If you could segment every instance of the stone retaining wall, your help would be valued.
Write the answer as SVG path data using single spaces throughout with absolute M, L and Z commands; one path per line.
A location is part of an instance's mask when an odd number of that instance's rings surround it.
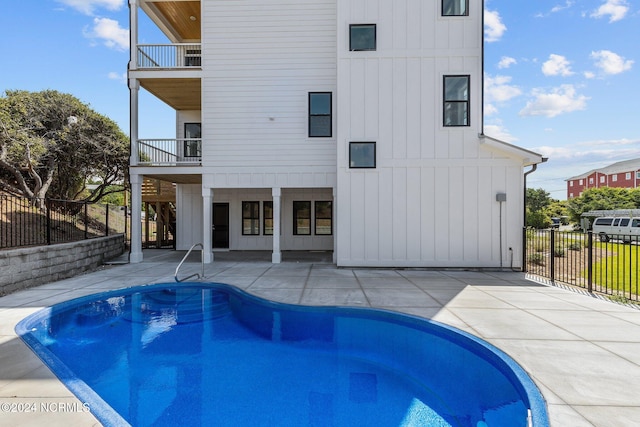
M 63 244 L 6 250 L 0 250 L 0 296 L 6 295 L 12 292 L 74 276 L 84 271 L 96 268 L 105 262 L 122 254 L 125 247 L 124 234 L 103 237 Z

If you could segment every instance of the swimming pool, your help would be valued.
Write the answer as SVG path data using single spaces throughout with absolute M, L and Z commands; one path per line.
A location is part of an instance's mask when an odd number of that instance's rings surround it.
M 68 301 L 32 314 L 15 326 L 18 334 L 81 401 L 86 402 L 95 416 L 105 425 L 145 425 L 322 426 L 527 426 L 544 427 L 549 425 L 545 402 L 536 386 L 520 366 L 498 349 L 477 338 L 453 328 L 412 316 L 366 308 L 304 307 L 267 301 L 220 283 L 173 283 L 144 286 L 102 293 Z

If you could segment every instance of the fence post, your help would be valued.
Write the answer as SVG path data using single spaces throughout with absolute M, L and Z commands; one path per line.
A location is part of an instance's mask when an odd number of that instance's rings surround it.
M 588 248 L 587 270 L 587 284 L 588 292 L 592 294 L 593 288 L 593 235 L 592 231 L 588 231 L 588 243 L 587 250 Z
M 109 236 L 109 204 L 106 204 L 105 207 L 105 236 Z
M 84 203 L 84 226 L 85 224 L 84 231 L 84 238 L 85 240 L 88 239 L 88 205 L 86 201 Z
M 550 267 L 551 271 L 550 272 L 550 278 L 552 282 L 555 282 L 555 231 L 552 229 L 550 232 L 550 255 L 551 253 Z
M 51 204 L 49 198 L 45 199 L 46 213 L 46 237 L 47 245 L 51 245 Z
M 522 271 L 526 273 L 528 271 L 527 266 L 527 228 L 523 226 L 523 234 L 522 263 Z

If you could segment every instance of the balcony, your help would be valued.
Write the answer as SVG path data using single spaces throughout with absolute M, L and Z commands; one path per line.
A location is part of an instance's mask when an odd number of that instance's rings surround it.
M 173 69 L 191 69 L 194 67 L 201 67 L 201 43 L 176 43 L 174 44 L 142 44 L 137 46 L 137 69 L 146 70 Z
M 198 138 L 184 139 L 144 139 L 138 140 L 138 166 L 187 166 L 189 165 L 198 166 L 202 165 L 202 140 Z

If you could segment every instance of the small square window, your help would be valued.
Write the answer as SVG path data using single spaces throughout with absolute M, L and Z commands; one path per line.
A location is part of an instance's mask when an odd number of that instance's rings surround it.
M 618 176 L 617 174 L 613 174 L 612 176 L 612 180 L 613 182 L 617 182 Z
M 468 16 L 468 0 L 442 0 L 442 16 Z
M 350 142 L 349 151 L 349 168 L 376 168 L 376 142 Z
M 469 126 L 469 86 L 470 76 L 466 75 L 462 76 L 444 76 L 444 126 Z
M 350 51 L 376 51 L 376 24 L 350 24 Z
M 309 137 L 332 137 L 332 92 L 311 92 L 309 95 L 309 118 L 308 131 Z
M 626 180 L 630 180 L 631 178 L 631 173 L 629 172 L 625 174 L 625 178 Z

